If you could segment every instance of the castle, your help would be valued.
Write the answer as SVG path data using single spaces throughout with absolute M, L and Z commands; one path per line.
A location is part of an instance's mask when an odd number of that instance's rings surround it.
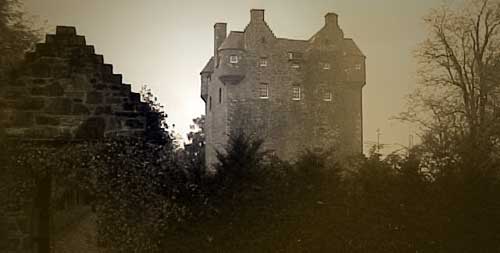
M 224 150 L 229 134 L 234 131 L 243 131 L 247 134 L 264 140 L 263 148 L 272 151 L 283 160 L 292 160 L 300 152 L 306 149 L 316 150 L 332 148 L 342 155 L 361 153 L 363 140 L 362 131 L 362 89 L 366 83 L 365 64 L 365 57 L 352 39 L 346 38 L 338 24 L 338 16 L 334 13 L 325 14 L 325 26 L 308 40 L 278 39 L 265 21 L 264 10 L 252 9 L 250 22 L 243 31 L 231 31 L 227 36 L 227 23 L 216 23 L 214 27 L 214 54 L 201 72 L 201 96 L 206 106 L 206 161 L 209 166 L 217 162 L 216 150 Z

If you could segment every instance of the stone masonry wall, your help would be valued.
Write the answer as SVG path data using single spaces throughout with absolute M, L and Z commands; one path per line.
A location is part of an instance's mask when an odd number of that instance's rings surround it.
M 276 37 L 264 19 L 264 10 L 252 10 L 250 22 L 243 32 L 232 32 L 218 50 L 220 64 L 215 66 L 208 87 L 208 97 L 213 99 L 207 102 L 206 130 L 207 134 L 206 159 L 208 167 L 216 162 L 215 150 L 223 150 L 227 140 L 227 135 L 234 131 L 243 131 L 247 134 L 264 140 L 263 148 L 272 151 L 282 159 L 293 161 L 299 154 L 307 149 L 314 150 L 333 150 L 342 157 L 361 153 L 363 140 L 362 131 L 362 89 L 365 84 L 365 57 L 352 40 L 345 38 L 342 30 L 338 25 L 337 15 L 331 12 L 325 16 L 325 26 L 308 40 L 291 40 Z M 268 98 L 259 98 L 259 88 L 261 84 L 268 84 Z M 292 99 L 294 87 L 301 87 L 301 98 L 297 100 Z M 229 61 L 231 56 L 237 56 L 239 60 L 236 64 Z M 218 99 L 219 90 L 222 90 L 222 103 Z M 267 63 L 264 67 L 260 65 L 261 59 L 265 59 Z M 296 54 L 297 58 L 290 59 L 289 53 Z M 330 99 L 324 99 L 326 93 L 332 94 Z M 238 81 L 225 81 L 230 78 Z M 237 38 L 243 38 L 241 42 Z
M 76 29 L 72 27 L 58 27 L 55 35 L 47 35 L 45 43 L 36 44 L 36 51 L 27 54 L 24 64 L 10 81 L 1 85 L 0 98 L 0 127 L 8 137 L 35 139 L 92 139 L 115 135 L 142 135 L 146 128 L 146 117 L 150 110 L 149 105 L 140 101 L 140 94 L 131 91 L 131 85 L 122 83 L 122 75 L 113 73 L 113 65 L 105 64 L 102 55 L 95 54 L 94 47 L 86 44 L 85 37 L 76 34 Z
M 122 75 L 113 73 L 113 66 L 105 63 L 102 55 L 96 54 L 93 46 L 86 44 L 85 37 L 76 34 L 76 28 L 59 26 L 54 34 L 47 35 L 44 43 L 37 44 L 35 50 L 26 54 L 25 60 L 15 73 L 0 76 L 0 135 L 13 139 L 50 141 L 59 140 L 82 140 L 97 139 L 113 136 L 142 136 L 149 131 L 159 128 L 159 115 L 152 110 L 148 104 L 140 101 L 140 94 L 131 91 L 131 85 L 122 83 Z M 0 252 L 31 252 L 32 244 L 30 227 L 36 226 L 31 219 L 31 204 L 27 202 L 23 209 L 11 210 L 6 214 L 0 214 Z

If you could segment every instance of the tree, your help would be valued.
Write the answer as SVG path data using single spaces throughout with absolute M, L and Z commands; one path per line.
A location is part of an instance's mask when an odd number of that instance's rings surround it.
M 448 5 L 432 10 L 424 20 L 429 29 L 428 37 L 420 46 L 417 52 L 417 56 L 420 64 L 419 75 L 422 86 L 411 96 L 409 113 L 403 114 L 403 118 L 417 123 L 424 128 L 423 142 L 429 144 L 439 147 L 444 156 L 449 156 L 449 151 L 457 151 L 462 153 L 462 159 L 465 154 L 472 154 L 466 159 L 479 161 L 482 155 L 488 154 L 498 136 L 497 129 L 498 125 L 497 112 L 500 72 L 500 0 L 466 0 L 464 4 L 458 6 Z
M 22 6 L 19 0 L 0 0 L 0 71 L 6 71 L 12 68 L 23 57 L 23 53 L 32 47 L 34 43 L 40 40 L 41 30 L 34 27 L 26 16 L 22 9 Z

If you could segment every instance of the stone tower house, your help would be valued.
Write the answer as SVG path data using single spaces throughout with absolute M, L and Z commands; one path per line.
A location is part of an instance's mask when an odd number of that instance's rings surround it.
M 325 17 L 325 25 L 308 40 L 294 40 L 276 37 L 265 21 L 264 10 L 252 9 L 250 22 L 243 31 L 231 31 L 227 36 L 227 24 L 217 22 L 214 27 L 214 54 L 201 72 L 201 97 L 206 103 L 206 161 L 209 166 L 216 162 L 216 150 L 223 150 L 230 133 L 234 131 L 243 131 L 247 134 L 264 140 L 264 149 L 271 150 L 282 159 L 291 160 L 300 152 L 307 149 L 315 150 L 332 148 L 342 155 L 361 153 L 363 140 L 362 131 L 362 89 L 366 82 L 365 67 L 365 57 L 352 39 L 345 38 L 342 29 L 338 26 L 338 14 L 328 13 Z

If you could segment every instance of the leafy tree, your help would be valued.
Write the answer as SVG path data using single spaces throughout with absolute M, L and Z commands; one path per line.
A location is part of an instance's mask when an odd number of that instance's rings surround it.
M 15 64 L 21 60 L 24 54 L 24 52 L 31 48 L 35 42 L 39 41 L 41 36 L 41 29 L 36 29 L 27 17 L 23 11 L 21 2 L 18 0 L 0 0 L 0 71 L 7 71 L 13 68 Z

